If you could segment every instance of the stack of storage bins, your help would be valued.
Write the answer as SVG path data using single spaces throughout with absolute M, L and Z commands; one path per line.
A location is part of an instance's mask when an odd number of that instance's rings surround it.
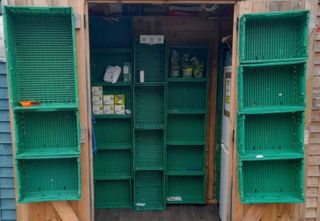
M 165 44 L 158 44 L 154 45 L 142 44 L 136 40 L 134 51 L 135 66 L 134 77 L 134 166 L 134 208 L 137 210 L 163 210 L 165 207 L 165 198 L 164 194 L 165 186 L 164 178 L 165 160 L 165 153 L 164 149 L 166 124 L 164 112 L 165 112 L 165 79 L 166 61 L 165 63 L 166 49 Z M 140 79 L 140 74 L 141 70 L 144 74 L 144 79 Z
M 8 66 L 8 74 L 10 89 L 10 103 L 14 118 L 16 171 L 18 196 L 18 201 L 23 203 L 59 200 L 80 200 L 81 189 L 80 180 L 80 124 L 79 119 L 77 73 L 75 46 L 74 15 L 71 8 L 39 8 L 17 7 L 4 7 L 6 36 L 7 42 L 6 47 Z M 22 101 L 32 101 L 33 105 L 29 107 L 20 106 Z
M 239 173 L 239 190 L 242 203 L 298 203 L 304 201 L 304 113 L 306 101 L 305 96 L 306 67 L 308 48 L 308 19 L 309 15 L 307 11 L 298 11 L 296 12 L 280 12 L 264 14 L 250 14 L 242 16 L 240 20 L 240 64 L 238 72 L 238 102 L 237 137 Z
M 183 76 L 183 70 L 181 69 L 179 78 L 171 73 L 173 67 L 169 68 L 167 76 L 168 91 L 167 100 L 168 98 L 167 113 L 167 146 L 166 144 L 167 158 L 166 168 L 167 176 L 167 189 L 166 198 L 167 204 L 192 204 L 205 203 L 206 172 L 205 167 L 206 163 L 206 129 L 208 89 L 208 47 L 180 46 L 170 46 L 168 52 L 170 61 L 174 53 L 179 53 L 180 60 L 185 54 L 190 58 L 196 58 L 203 63 L 202 75 L 198 77 L 189 77 Z
M 131 28 L 131 18 L 127 17 L 120 17 L 115 21 L 107 19 L 101 16 L 91 16 L 90 20 L 91 76 L 92 93 L 92 106 L 96 102 L 97 90 L 101 100 L 102 110 L 98 111 L 93 111 L 95 140 L 96 147 L 97 151 L 93 158 L 95 202 L 95 208 L 132 208 L 132 150 L 133 146 L 132 129 L 132 82 L 128 79 L 124 79 L 123 68 L 124 64 L 128 64 L 128 71 L 132 71 Z M 119 79 L 114 83 L 104 82 L 104 75 L 107 67 L 119 65 L 122 69 Z M 105 112 L 106 97 L 109 97 L 108 104 L 115 107 L 115 95 L 124 95 L 124 105 L 127 112 L 119 114 L 114 111 L 114 108 Z

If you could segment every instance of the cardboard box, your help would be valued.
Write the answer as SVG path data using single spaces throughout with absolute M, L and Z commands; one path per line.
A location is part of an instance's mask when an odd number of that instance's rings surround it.
M 114 110 L 115 108 L 115 114 L 125 114 L 125 106 L 122 104 L 116 104 Z
M 103 114 L 103 105 L 93 105 L 92 110 L 93 114 Z
M 92 86 L 92 95 L 101 95 L 102 97 L 103 93 L 103 89 L 102 86 Z
M 104 95 L 103 98 L 103 103 L 106 104 L 110 104 L 114 105 L 114 95 Z
M 125 103 L 125 95 L 121 94 L 117 94 L 119 95 L 114 95 L 114 101 L 115 105 L 124 105 Z
M 107 104 L 109 105 L 104 105 L 103 112 L 105 114 L 114 114 L 115 113 L 114 110 L 114 105 L 112 104 Z

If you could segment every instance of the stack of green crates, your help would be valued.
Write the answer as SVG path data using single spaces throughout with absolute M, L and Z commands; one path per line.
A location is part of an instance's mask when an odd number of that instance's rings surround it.
M 198 78 L 193 77 L 189 78 L 182 76 L 182 68 L 180 71 L 180 76 L 171 76 L 170 67 L 167 70 L 167 92 L 167 99 L 168 103 L 166 111 L 167 119 L 167 137 L 166 150 L 167 154 L 166 165 L 166 200 L 167 204 L 200 204 L 205 203 L 206 182 L 206 171 L 205 167 L 206 157 L 206 129 L 208 89 L 208 47 L 176 46 L 170 46 L 168 52 L 168 61 L 172 56 L 173 51 L 178 53 L 181 59 L 183 55 L 188 54 L 190 59 L 195 56 L 201 61 L 204 62 L 203 67 L 203 73 L 202 77 Z
M 18 197 L 20 203 L 66 200 L 79 200 L 81 195 L 80 158 L 80 124 L 79 119 L 77 73 L 75 46 L 74 16 L 71 8 L 37 8 L 4 6 L 5 30 L 7 42 L 6 47 L 8 67 L 8 76 L 10 88 L 10 106 L 13 111 L 16 153 L 15 157 Z M 20 101 L 33 101 L 35 106 L 29 107 L 20 106 Z
M 94 176 L 95 208 L 132 208 L 132 150 L 133 146 L 132 127 L 132 114 L 128 113 L 122 114 L 94 114 L 93 112 L 95 140 L 97 152 L 93 159 Z M 113 84 L 103 81 L 105 71 L 108 66 L 113 66 L 118 65 L 122 68 L 125 63 L 130 64 L 129 70 L 132 70 L 132 55 L 130 33 L 131 35 L 131 19 L 127 17 L 119 17 L 117 21 L 109 21 L 103 17 L 99 16 L 92 16 L 90 20 L 91 72 L 91 83 L 92 87 L 102 87 L 103 91 L 103 95 L 125 95 L 125 109 L 132 111 L 133 106 L 132 101 L 132 81 L 124 81 L 123 70 L 117 82 Z
M 136 40 L 134 48 L 134 97 L 133 101 L 134 109 L 134 162 L 134 208 L 139 211 L 144 210 L 163 210 L 165 207 L 165 184 L 164 180 L 165 166 L 165 133 L 166 123 L 165 119 L 166 93 L 165 77 L 166 63 L 166 49 L 165 44 L 158 44 L 154 45 L 142 44 Z M 140 71 L 144 70 L 144 82 L 140 83 Z
M 242 203 L 299 203 L 304 201 L 304 113 L 306 101 L 305 92 L 308 45 L 308 21 L 309 15 L 307 11 L 296 11 L 292 12 L 279 12 L 264 14 L 264 13 L 243 15 L 240 20 L 240 64 L 238 72 L 238 102 L 237 135 L 239 174 L 239 190 Z

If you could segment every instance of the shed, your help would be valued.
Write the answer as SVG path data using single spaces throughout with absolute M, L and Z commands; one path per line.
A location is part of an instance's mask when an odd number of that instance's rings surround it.
M 223 220 L 319 220 L 319 181 L 317 89 L 317 49 L 316 21 L 319 4 L 315 1 L 235 1 L 229 0 L 195 1 L 147 1 L 71 0 L 43 1 L 9 0 L 6 5 L 33 6 L 37 7 L 7 7 L 7 33 L 6 40 L 10 86 L 11 127 L 16 178 L 17 220 L 94 220 L 95 207 L 114 208 L 95 215 L 106 219 L 116 213 L 115 208 L 132 207 L 136 210 L 164 210 L 167 204 L 209 204 L 225 206 Z M 196 42 L 212 42 L 206 45 L 210 55 L 207 61 L 197 52 L 188 52 L 208 66 L 201 78 L 193 80 L 201 86 L 190 86 L 191 79 L 173 79 L 168 70 L 172 65 L 173 50 L 184 56 Z M 123 60 L 133 72 L 132 83 L 116 82 L 115 89 L 107 83 L 101 84 L 103 71 L 97 71 L 100 59 L 109 53 L 120 54 Z M 128 116 L 97 116 L 99 111 L 91 110 L 94 94 L 92 87 L 103 87 L 103 95 L 125 95 L 126 103 L 116 103 Z M 222 159 L 227 165 L 224 194 L 218 197 L 219 147 L 219 112 L 229 116 L 227 142 L 229 146 L 229 156 Z M 222 65 L 219 70 L 218 49 L 220 43 L 227 34 L 232 34 L 231 67 L 229 77 L 230 92 L 223 86 Z M 124 33 L 112 43 L 112 34 L 125 30 L 113 28 L 107 34 L 108 27 L 119 15 L 139 13 L 143 10 L 143 16 L 132 16 L 132 34 Z M 195 7 L 225 7 L 221 15 L 212 16 L 211 20 L 184 11 L 184 18 L 180 19 L 180 9 L 191 4 Z M 283 78 L 272 81 L 270 75 L 265 77 L 265 99 L 260 98 L 257 92 L 243 89 L 252 86 L 256 74 L 283 73 Z M 266 26 L 281 33 L 281 29 L 288 28 L 288 47 L 284 46 L 284 34 L 278 42 L 268 41 L 257 46 L 250 37 L 258 38 L 260 28 L 262 40 L 268 34 Z M 39 84 L 36 79 L 29 81 L 28 75 L 17 76 L 12 73 L 29 73 L 28 59 L 40 68 L 32 70 L 42 83 L 48 80 L 47 87 Z M 164 36 L 169 46 L 145 44 L 142 41 L 155 41 L 155 36 Z M 277 92 L 277 97 L 270 101 L 268 95 L 282 87 L 293 92 L 286 98 L 282 91 Z M 28 109 L 20 106 L 19 102 L 33 97 L 36 104 Z M 223 94 L 228 97 L 228 107 L 218 110 Z M 200 104 L 200 99 L 192 99 L 192 95 L 208 87 L 208 92 L 200 92 L 197 98 L 209 97 Z M 201 165 L 201 170 L 193 166 L 187 171 L 180 169 L 191 161 L 195 165 Z M 279 153 L 264 151 L 262 140 Z M 60 31 L 46 35 L 46 27 L 53 27 Z M 115 45 L 127 37 L 131 46 Z M 49 50 L 40 47 L 50 40 L 54 42 Z M 170 17 L 160 14 L 172 5 Z M 39 133 L 48 140 L 31 140 Z M 43 34 L 44 38 L 37 39 L 30 30 Z M 51 177 L 46 181 L 46 172 L 39 170 L 44 165 Z M 266 53 L 272 45 L 281 49 Z M 173 100 L 174 96 L 185 96 L 190 98 Z M 35 180 L 40 177 L 45 185 L 41 186 Z M 140 212 L 137 218 L 143 220 L 145 212 Z M 267 178 L 276 177 L 274 186 Z M 93 150 L 95 146 L 98 150 L 97 155 L 93 157 Z M 310 23 L 306 23 L 309 16 L 305 9 L 310 10 Z M 39 21 L 38 26 L 32 26 L 30 22 Z M 275 119 L 283 124 L 271 125 Z M 50 75 L 38 74 L 45 69 Z M 102 20 L 91 21 L 102 14 Z M 40 126 L 48 129 L 50 133 L 40 130 Z M 54 89 L 55 82 L 60 84 L 58 90 Z M 267 179 L 257 178 L 258 172 Z M 185 130 L 187 123 L 193 132 Z M 202 159 L 201 164 L 192 161 L 196 159 Z M 30 58 L 28 53 L 34 49 L 36 49 Z M 58 134 L 59 142 L 51 134 Z M 296 88 L 289 86 L 292 79 Z M 126 216 L 136 216 L 133 211 Z M 173 45 L 182 41 L 185 45 Z M 130 54 L 134 54 L 134 59 L 130 61 Z M 48 152 L 44 145 L 53 149 Z M 259 104 L 268 107 L 259 109 Z M 45 57 L 55 58 L 53 62 Z M 201 214 L 201 207 L 195 209 Z M 27 44 L 22 44 L 25 36 Z M 92 115 L 96 119 L 92 125 Z M 65 171 L 65 181 L 61 177 Z M 97 164 L 100 155 L 103 159 Z M 56 119 L 51 123 L 47 119 Z M 38 121 L 31 121 L 35 116 Z M 199 152 L 199 145 L 204 148 Z M 127 127 L 129 121 L 133 126 Z M 29 133 L 28 138 L 22 136 Z

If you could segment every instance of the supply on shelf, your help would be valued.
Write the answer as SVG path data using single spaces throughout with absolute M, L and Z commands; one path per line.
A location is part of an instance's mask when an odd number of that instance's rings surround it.
M 120 66 L 116 65 L 117 66 L 108 66 L 106 69 L 105 74 L 103 79 L 105 82 L 109 82 L 114 84 L 115 83 L 117 82 L 120 76 L 122 68 Z

